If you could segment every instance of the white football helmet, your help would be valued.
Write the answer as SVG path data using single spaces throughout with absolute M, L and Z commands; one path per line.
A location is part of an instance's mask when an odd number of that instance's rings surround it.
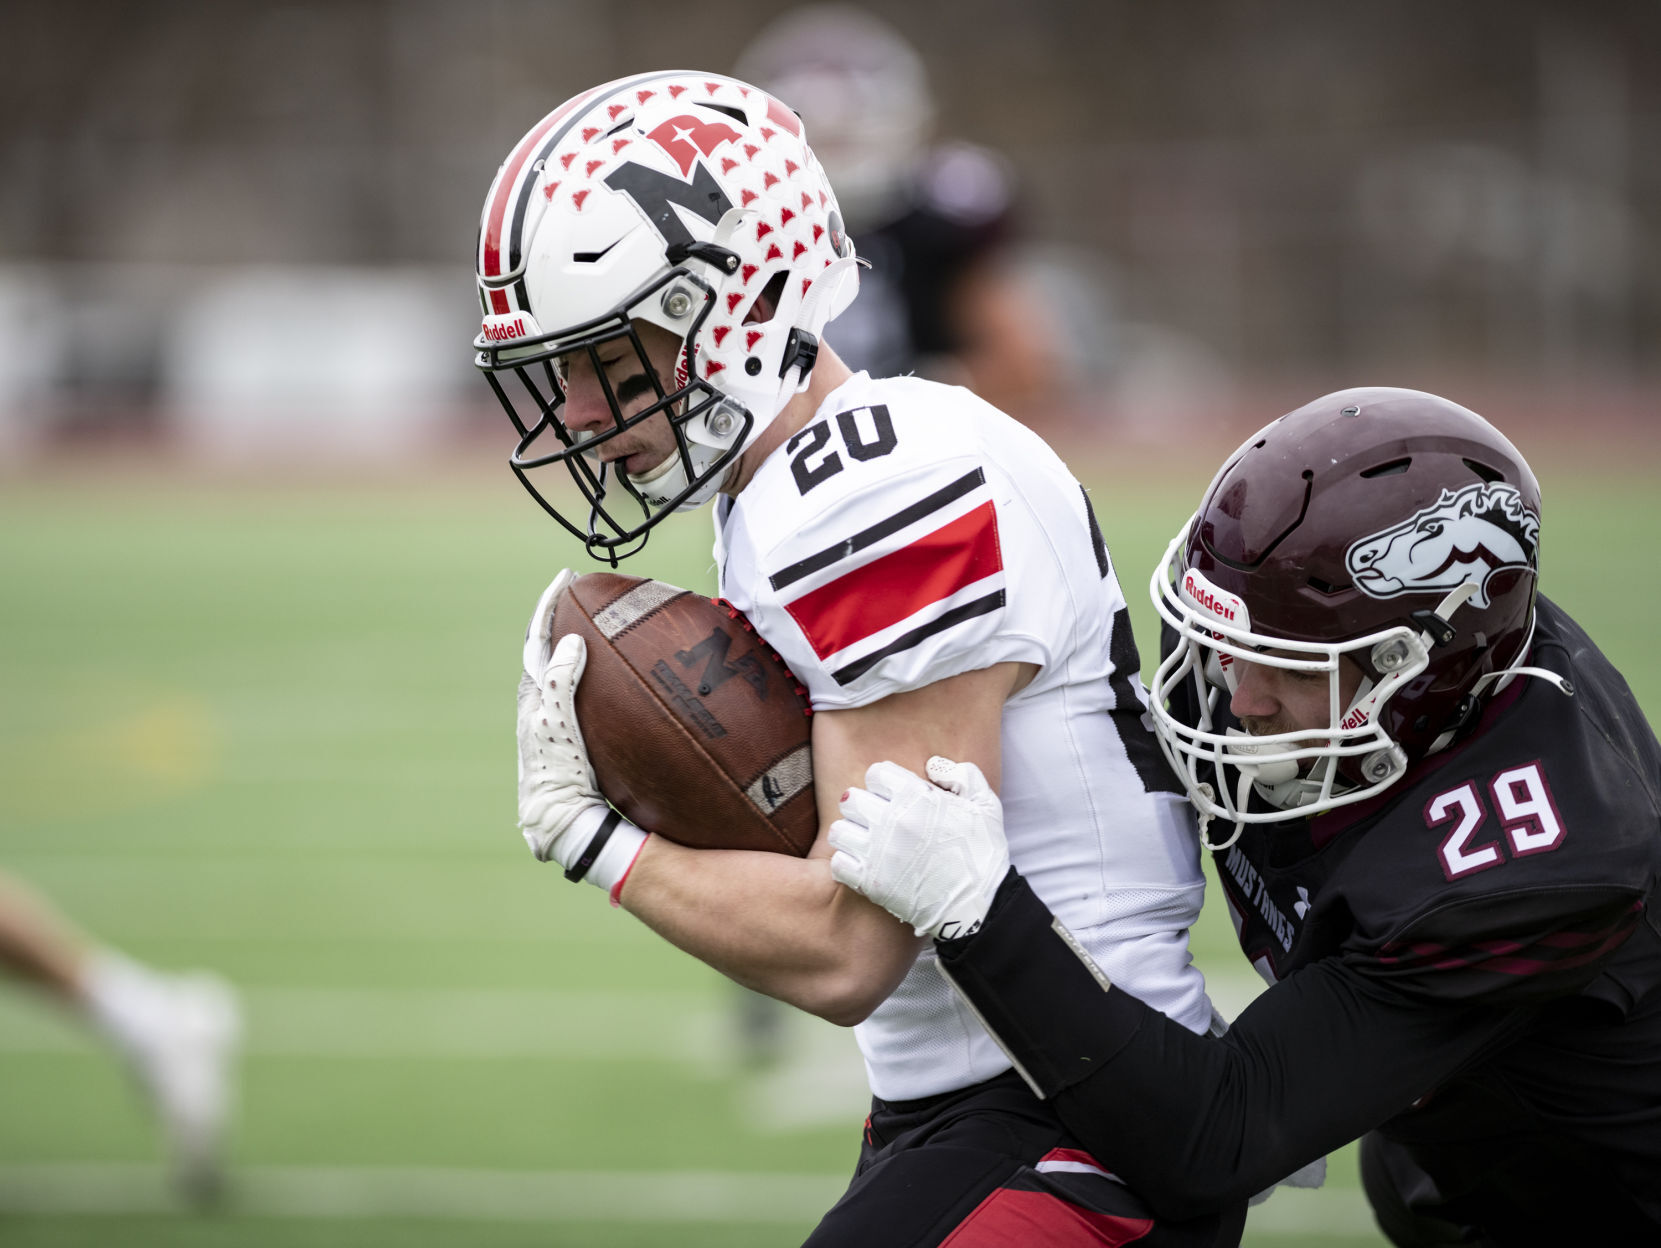
M 824 325 L 844 309 L 857 292 L 856 259 L 834 196 L 795 113 L 758 88 L 718 75 L 669 70 L 623 78 L 582 93 L 551 112 L 515 145 L 490 188 L 481 219 L 477 267 L 484 317 L 474 357 L 521 435 L 510 464 L 535 499 L 600 558 L 616 560 L 639 549 L 651 527 L 672 511 L 697 507 L 717 492 L 734 461 L 808 382 Z M 637 355 L 656 394 L 649 406 L 627 415 L 607 382 L 613 426 L 583 436 L 562 423 L 564 361 L 585 356 L 600 374 L 599 348 L 625 342 Z M 635 478 L 601 461 L 596 449 L 608 438 L 661 414 L 670 421 L 678 448 L 664 463 Z M 584 499 L 587 516 L 567 518 L 532 478 L 532 471 L 562 464 Z M 644 321 L 678 337 L 676 376 L 662 379 L 651 366 L 636 327 Z

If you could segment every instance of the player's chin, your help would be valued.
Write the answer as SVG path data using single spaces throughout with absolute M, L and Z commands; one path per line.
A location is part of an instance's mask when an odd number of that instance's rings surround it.
M 625 473 L 637 484 L 648 484 L 663 476 L 674 464 L 676 457 L 673 451 L 645 450 L 628 453 L 619 461 Z

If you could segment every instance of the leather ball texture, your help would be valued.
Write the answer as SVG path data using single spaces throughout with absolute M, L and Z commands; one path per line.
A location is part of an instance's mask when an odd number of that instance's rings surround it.
M 577 577 L 555 603 L 554 637 L 576 632 L 586 638 L 587 663 L 576 693 L 576 713 L 599 786 L 608 801 L 635 825 L 690 847 L 776 851 L 804 857 L 815 839 L 818 823 L 812 779 L 809 704 L 796 679 L 738 611 L 663 582 L 601 571 Z

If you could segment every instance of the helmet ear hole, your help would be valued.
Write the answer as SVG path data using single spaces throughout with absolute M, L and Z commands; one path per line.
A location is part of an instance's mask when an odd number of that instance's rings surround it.
M 781 269 L 770 277 L 755 298 L 743 318 L 742 324 L 764 324 L 770 322 L 776 314 L 784 291 L 788 273 Z
M 740 125 L 749 125 L 749 119 L 744 110 L 734 106 L 708 101 L 699 101 L 697 106 L 704 109 L 725 115 Z
M 1492 483 L 1504 479 L 1504 473 L 1471 458 L 1466 457 L 1462 461 L 1471 471 L 1485 482 Z
M 1357 474 L 1363 479 L 1371 479 L 1386 476 L 1402 475 L 1408 471 L 1412 463 L 1411 457 L 1400 457 L 1364 470 Z

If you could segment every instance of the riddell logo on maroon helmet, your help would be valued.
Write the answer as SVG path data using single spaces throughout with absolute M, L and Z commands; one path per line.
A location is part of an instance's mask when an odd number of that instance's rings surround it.
M 513 340 L 526 336 L 527 331 L 522 317 L 517 317 L 508 323 L 495 318 L 485 321 L 482 326 L 482 334 L 488 341 L 499 342 Z
M 1191 571 L 1184 576 L 1184 589 L 1186 593 L 1195 604 L 1222 619 L 1232 621 L 1236 620 L 1236 613 L 1231 603 L 1220 598 L 1208 588 L 1200 584 Z

